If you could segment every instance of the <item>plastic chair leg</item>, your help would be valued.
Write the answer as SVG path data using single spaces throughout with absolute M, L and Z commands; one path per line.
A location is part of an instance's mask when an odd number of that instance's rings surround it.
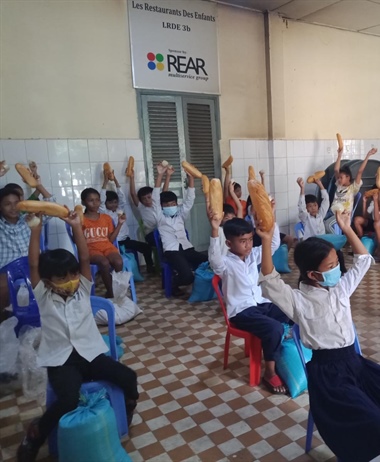
M 244 346 L 245 356 L 248 357 L 249 357 L 250 353 L 250 343 L 246 338 L 244 342 Z
M 224 353 L 224 369 L 226 369 L 228 365 L 228 361 L 230 342 L 230 334 L 228 330 L 227 329 L 226 335 Z
M 313 417 L 309 409 L 307 426 L 307 430 L 305 448 L 305 452 L 308 453 L 311 449 L 312 437 L 313 439 L 314 422 Z
M 261 375 L 261 342 L 259 338 L 255 337 L 251 337 L 250 346 L 250 386 L 255 386 L 260 383 Z

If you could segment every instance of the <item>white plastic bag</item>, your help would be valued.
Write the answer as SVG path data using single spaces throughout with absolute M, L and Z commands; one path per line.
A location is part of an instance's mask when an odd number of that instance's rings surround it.
M 115 321 L 116 325 L 124 324 L 132 319 L 142 312 L 138 305 L 135 303 L 127 296 L 129 288 L 129 281 L 132 273 L 123 271 L 121 272 L 112 272 L 112 279 L 114 298 L 109 300 L 113 303 L 115 310 Z M 108 323 L 107 313 L 103 310 L 99 310 L 96 315 L 95 319 L 98 324 L 103 325 Z
M 19 307 L 25 307 L 29 306 L 29 292 L 26 283 L 22 283 L 19 288 L 17 294 L 17 303 Z
M 5 374 L 14 375 L 18 373 L 18 366 L 17 362 L 19 347 L 19 340 L 16 335 L 14 329 L 18 322 L 17 318 L 13 316 L 7 319 L 0 324 L 0 374 Z

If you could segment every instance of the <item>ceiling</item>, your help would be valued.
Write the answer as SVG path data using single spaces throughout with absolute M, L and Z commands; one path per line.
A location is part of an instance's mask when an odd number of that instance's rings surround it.
M 218 3 L 241 7 L 256 11 L 277 13 L 286 18 L 313 24 L 323 25 L 336 28 L 368 34 L 380 36 L 380 0 L 210 0 Z

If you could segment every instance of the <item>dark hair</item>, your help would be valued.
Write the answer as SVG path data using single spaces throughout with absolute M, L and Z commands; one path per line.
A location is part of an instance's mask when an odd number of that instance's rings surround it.
M 4 198 L 10 195 L 16 195 L 20 200 L 21 198 L 20 193 L 17 189 L 7 188 L 9 187 L 5 187 L 0 189 L 0 204 Z
M 313 284 L 313 281 L 308 278 L 307 272 L 312 271 L 317 271 L 322 262 L 328 255 L 334 247 L 331 243 L 320 238 L 316 237 L 311 237 L 297 244 L 297 245 L 294 251 L 294 261 L 300 272 L 299 283 L 302 282 L 309 284 Z M 342 273 L 346 273 L 347 271 L 344 260 L 343 252 L 337 250 L 337 254 Z
M 305 194 L 305 202 L 306 204 L 313 203 L 318 203 L 317 197 L 315 195 L 311 194 L 307 194 L 306 196 Z
M 253 232 L 253 228 L 251 223 L 243 219 L 239 218 L 234 218 L 229 220 L 223 225 L 223 229 L 226 239 L 230 239 L 233 237 L 238 237 L 243 235 L 248 234 Z
M 64 249 L 55 249 L 40 254 L 39 260 L 39 264 L 38 268 L 41 279 L 46 279 L 50 280 L 52 276 L 59 277 L 64 277 L 68 274 L 74 274 L 79 272 L 79 264 L 77 260 L 72 253 Z
M 240 184 L 235 182 L 234 185 L 234 191 L 235 191 L 240 188 L 241 190 L 241 185 Z
M 114 191 L 106 191 L 106 198 L 105 202 L 108 202 L 116 200 L 119 201 L 119 199 L 118 194 Z
M 178 199 L 176 194 L 174 192 L 170 191 L 162 191 L 160 195 L 160 201 L 161 205 L 165 204 L 166 203 L 174 201 L 177 202 Z
M 147 186 L 140 188 L 137 193 L 138 198 L 141 202 L 142 197 L 143 197 L 147 195 L 152 193 L 154 188 Z
M 341 168 L 340 166 L 339 172 L 340 174 L 344 174 L 350 177 L 350 182 L 352 182 L 352 175 L 351 170 L 348 166 L 344 165 Z
M 236 215 L 234 208 L 233 209 L 232 205 L 228 204 L 224 203 L 226 204 L 223 204 L 223 210 L 224 214 L 231 214 Z
M 23 189 L 21 185 L 14 183 L 9 183 L 5 185 L 4 188 L 11 189 L 17 189 L 15 190 L 20 189 L 23 191 Z
M 99 192 L 96 189 L 92 188 L 87 188 L 83 190 L 81 194 L 81 201 L 84 202 L 90 194 L 98 194 L 96 195 L 100 196 Z

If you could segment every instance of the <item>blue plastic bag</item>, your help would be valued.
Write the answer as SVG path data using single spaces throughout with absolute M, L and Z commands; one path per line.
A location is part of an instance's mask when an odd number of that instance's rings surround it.
M 361 241 L 366 249 L 370 255 L 373 255 L 376 247 L 376 241 L 374 237 L 373 238 L 368 236 L 363 236 L 361 239 Z
M 121 345 L 123 342 L 122 338 L 120 336 L 116 336 L 116 350 L 118 359 L 119 359 L 123 356 L 124 352 L 124 350 L 122 346 Z M 105 334 L 102 334 L 103 339 L 108 347 L 109 348 L 108 352 L 104 353 L 106 354 L 104 355 L 111 356 L 110 349 L 109 336 Z
M 328 242 L 329 242 L 334 246 L 335 250 L 341 250 L 342 247 L 346 244 L 347 240 L 346 236 L 342 234 L 343 235 L 335 234 L 325 234 L 316 236 L 316 237 L 323 239 Z
M 129 252 L 122 252 L 122 256 L 123 260 L 127 259 L 126 266 L 127 271 L 132 272 L 133 276 L 135 282 L 140 282 L 144 281 L 144 277 L 142 276 L 140 272 L 135 258 L 133 253 Z
M 289 273 L 292 271 L 291 270 L 288 263 L 288 248 L 286 244 L 282 244 L 276 251 L 273 255 L 273 263 L 277 272 L 282 273 Z
M 59 421 L 58 436 L 58 450 L 60 462 L 133 462 L 121 445 L 118 434 L 117 426 L 114 412 L 107 397 L 106 390 L 103 388 L 98 392 L 81 395 L 79 406 L 74 410 L 64 415 Z
M 208 301 L 216 298 L 216 294 L 214 290 L 212 285 L 212 281 L 214 274 L 208 262 L 203 262 L 205 263 L 201 263 L 195 271 L 195 277 L 193 285 L 192 292 L 188 301 L 191 302 Z
M 305 374 L 301 359 L 294 341 L 292 337 L 288 338 L 285 337 L 282 342 L 279 355 L 276 361 L 276 368 L 277 372 L 287 386 L 290 396 L 294 398 L 304 392 L 307 388 L 307 378 Z M 304 353 L 305 362 L 311 361 L 312 350 L 305 348 L 302 344 L 303 355 Z

